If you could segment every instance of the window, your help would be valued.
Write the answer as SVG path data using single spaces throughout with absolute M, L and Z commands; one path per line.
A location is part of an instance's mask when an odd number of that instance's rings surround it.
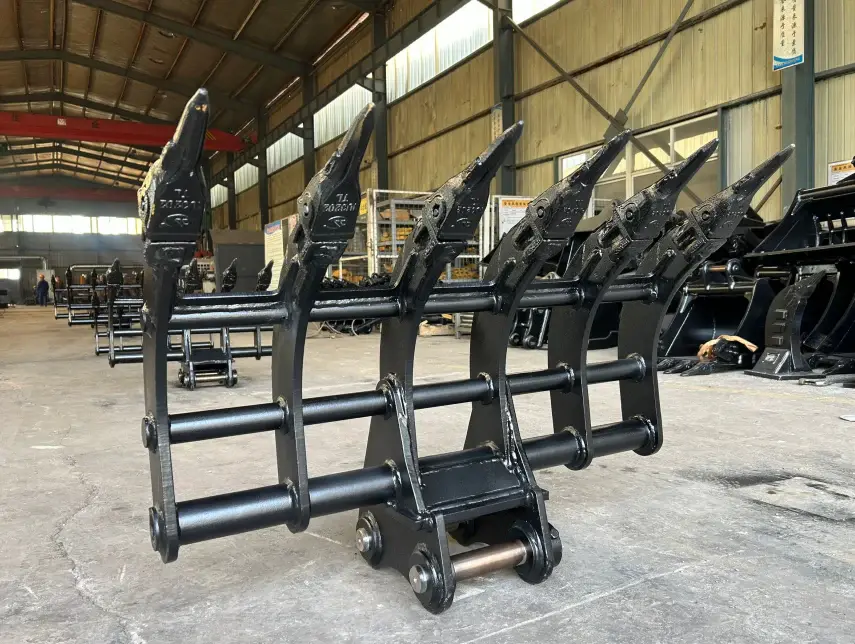
M 258 183 L 258 168 L 251 164 L 247 163 L 235 171 L 235 192 L 238 193 L 245 191 Z
M 609 168 L 595 187 L 590 215 L 598 214 L 614 200 L 623 201 L 657 181 L 663 174 L 646 155 L 630 142 L 623 154 Z M 718 136 L 718 119 L 716 115 L 711 115 L 638 136 L 638 141 L 650 151 L 654 157 L 669 168 L 682 161 L 703 145 Z M 690 182 L 688 187 L 703 200 L 720 190 L 720 170 L 718 155 L 714 154 Z M 562 178 L 568 175 L 595 152 L 597 148 L 561 157 L 559 166 Z M 684 191 L 678 199 L 677 209 L 689 209 L 696 204 Z M 629 166 L 630 176 L 626 177 Z
M 218 184 L 212 187 L 210 193 L 211 208 L 214 208 L 226 202 L 228 198 L 228 190 L 226 186 Z
M 492 10 L 476 0 L 472 0 L 387 62 L 386 71 L 387 100 L 393 101 L 412 91 L 468 56 L 491 41 L 493 37 L 493 21 Z
M 370 91 L 358 85 L 354 85 L 333 100 L 313 115 L 314 129 L 314 147 L 319 147 L 345 133 L 361 109 L 371 101 L 372 95 Z
M 0 233 L 5 232 L 18 232 L 18 217 L 13 215 L 0 215 Z
M 15 281 L 20 280 L 21 270 L 17 268 L 6 269 L 0 268 L 0 279 L 6 279 Z
M 33 215 L 33 231 L 39 233 L 53 233 L 53 217 L 50 215 Z
M 97 233 L 109 235 L 134 234 L 141 234 L 142 225 L 141 220 L 137 218 L 119 217 L 97 217 L 93 223 Z
M 292 133 L 287 133 L 286 135 L 275 142 L 267 149 L 267 159 L 268 173 L 272 173 L 290 164 L 303 156 L 303 139 Z
M 512 5 L 512 16 L 514 21 L 518 23 L 522 22 L 558 3 L 561 0 L 513 0 Z
M 139 235 L 142 231 L 142 221 L 136 217 L 92 217 L 81 215 L 0 215 L 0 232 L 56 233 L 69 234 L 130 234 Z
M 90 217 L 75 215 L 67 216 L 57 215 L 53 217 L 53 231 L 56 233 L 89 234 L 92 232 L 92 223 Z

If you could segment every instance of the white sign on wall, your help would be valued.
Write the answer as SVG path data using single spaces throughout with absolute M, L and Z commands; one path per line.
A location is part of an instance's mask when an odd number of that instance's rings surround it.
M 525 216 L 526 208 L 533 199 L 526 197 L 498 197 L 499 232 L 500 236 L 505 234 L 517 223 Z
M 773 66 L 773 71 L 779 71 L 803 63 L 805 59 L 804 34 L 804 25 L 805 13 L 804 0 L 774 0 Z
M 273 261 L 272 279 L 268 290 L 274 290 L 278 288 L 280 275 L 284 261 L 285 253 L 285 240 L 284 236 L 286 233 L 285 227 L 286 220 L 279 220 L 268 224 L 264 228 L 264 240 L 265 262 Z
M 828 164 L 828 185 L 833 185 L 855 173 L 855 166 L 852 161 L 841 161 Z

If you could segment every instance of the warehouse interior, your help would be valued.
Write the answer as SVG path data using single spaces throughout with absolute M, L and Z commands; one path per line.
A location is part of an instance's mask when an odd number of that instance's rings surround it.
M 0 231 L 0 568 L 0 642 L 354 641 L 495 642 L 571 639 L 583 642 L 851 642 L 855 631 L 855 410 L 855 140 L 845 107 L 855 96 L 855 4 L 843 0 L 0 0 Z

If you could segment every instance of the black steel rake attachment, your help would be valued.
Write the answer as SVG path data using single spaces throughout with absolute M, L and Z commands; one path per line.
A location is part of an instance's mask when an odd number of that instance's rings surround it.
M 407 578 L 422 605 L 436 614 L 450 606 L 458 581 L 502 568 L 514 568 L 527 583 L 544 582 L 561 559 L 561 539 L 545 513 L 546 492 L 537 484 L 533 471 L 551 466 L 583 469 L 593 458 L 631 450 L 643 455 L 655 453 L 663 442 L 656 382 L 656 348 L 662 316 L 685 278 L 728 237 L 727 230 L 741 220 L 719 196 L 678 219 L 678 224 L 664 232 L 679 193 L 716 148 L 713 141 L 657 183 L 616 208 L 609 219 L 578 252 L 561 279 L 533 281 L 544 261 L 568 242 L 587 207 L 594 184 L 623 148 L 629 133 L 618 135 L 576 172 L 535 199 L 518 225 L 500 242 L 480 282 L 436 284 L 446 264 L 464 249 L 486 207 L 490 181 L 521 134 L 522 123 L 509 128 L 472 164 L 426 199 L 425 213 L 408 238 L 389 285 L 355 290 L 321 290 L 325 269 L 338 259 L 353 232 L 359 204 L 358 167 L 373 127 L 371 106 L 361 113 L 324 169 L 313 179 L 299 200 L 299 222 L 276 291 L 176 296 L 176 281 L 181 265 L 189 260 L 201 217 L 173 217 L 162 196 L 174 184 L 203 186 L 197 160 L 204 133 L 204 119 L 184 118 L 169 152 L 186 161 L 180 172 L 164 176 L 162 160 L 151 170 L 142 207 L 159 204 L 148 224 L 144 354 L 146 414 L 142 424 L 144 446 L 149 448 L 154 502 L 150 512 L 151 542 L 166 562 L 174 560 L 183 545 L 285 523 L 295 533 L 306 529 L 311 518 L 357 509 L 356 548 L 372 566 L 394 568 Z M 168 413 L 165 336 L 171 329 L 273 324 L 272 403 L 172 414 Z M 173 445 L 260 432 L 274 433 L 279 483 L 266 487 L 177 503 L 173 483 L 171 452 Z M 303 355 L 308 322 L 348 318 L 382 319 L 379 383 L 376 390 L 305 399 L 302 390 Z M 470 378 L 416 387 L 412 378 L 418 326 L 423 314 L 476 311 L 470 348 Z M 309 479 L 304 436 L 308 425 L 371 417 L 364 468 Z M 548 370 L 506 374 L 507 337 L 518 307 L 554 307 Z M 469 402 L 473 404 L 463 451 L 420 458 L 414 410 Z M 599 304 L 625 301 L 618 360 L 589 366 L 586 361 L 587 338 Z M 513 397 L 546 390 L 552 393 L 553 434 L 522 440 L 514 410 Z M 593 429 L 587 404 L 588 385 L 620 380 L 623 420 Z M 206 116 L 207 96 L 200 92 L 189 104 L 188 113 Z M 464 545 L 487 544 L 451 556 L 448 534 Z M 167 239 L 157 239 L 158 221 L 179 221 Z M 626 265 L 639 260 L 642 267 L 632 278 L 619 277 Z

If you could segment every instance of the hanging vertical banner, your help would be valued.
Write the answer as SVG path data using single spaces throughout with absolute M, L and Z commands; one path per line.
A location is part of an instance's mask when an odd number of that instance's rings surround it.
M 779 71 L 803 63 L 805 59 L 804 34 L 805 7 L 804 0 L 774 0 L 774 29 L 773 52 L 773 71 Z

